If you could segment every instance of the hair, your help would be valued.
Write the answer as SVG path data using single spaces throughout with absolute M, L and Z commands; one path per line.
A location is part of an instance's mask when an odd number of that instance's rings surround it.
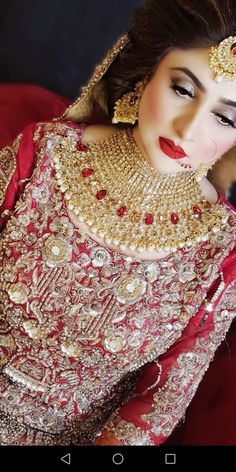
M 155 72 L 158 65 L 167 53 L 177 48 L 185 50 L 194 48 L 209 47 L 216 45 L 228 36 L 236 34 L 236 0 L 231 0 L 147 0 L 145 4 L 138 8 L 128 28 L 129 41 L 125 47 L 115 59 L 99 83 L 95 85 L 92 95 L 93 108 L 100 115 L 111 121 L 115 103 L 122 95 L 132 90 L 137 82 L 147 76 L 149 82 Z

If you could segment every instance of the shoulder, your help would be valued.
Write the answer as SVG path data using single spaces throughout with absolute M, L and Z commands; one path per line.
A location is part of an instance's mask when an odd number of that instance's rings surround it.
M 217 203 L 219 196 L 217 191 L 210 181 L 205 177 L 203 177 L 199 183 L 199 185 L 202 191 L 203 196 L 212 204 Z
M 86 145 L 87 144 L 96 142 L 105 139 L 115 133 L 119 131 L 120 130 L 112 125 L 99 125 L 95 124 L 97 125 L 90 125 L 86 126 L 86 127 L 81 138 L 81 142 Z

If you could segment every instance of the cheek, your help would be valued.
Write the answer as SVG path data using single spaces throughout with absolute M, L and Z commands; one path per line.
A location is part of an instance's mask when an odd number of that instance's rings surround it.
M 197 152 L 197 156 L 196 157 L 202 156 L 201 159 L 204 162 L 208 162 L 215 159 L 219 158 L 225 153 L 232 147 L 235 140 L 235 136 L 230 138 L 226 137 L 225 136 L 220 139 L 216 137 L 212 138 L 208 136 L 202 136 L 199 145 Z
M 147 91 L 145 98 L 145 114 L 147 119 L 150 124 L 158 124 L 165 121 L 165 116 L 168 110 L 166 106 L 166 100 L 163 93 L 159 89 L 158 93 L 155 87 L 150 87 Z
M 236 136 L 234 136 L 234 137 L 230 139 L 224 138 L 219 142 L 217 142 L 217 154 L 216 152 L 217 157 L 220 156 L 225 153 L 235 144 L 235 140 Z

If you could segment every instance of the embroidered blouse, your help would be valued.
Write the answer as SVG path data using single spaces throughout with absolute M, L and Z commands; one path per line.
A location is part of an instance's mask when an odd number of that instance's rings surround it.
M 0 222 L 2 230 L 0 243 L 0 444 L 49 445 L 94 444 L 97 435 L 106 429 L 127 445 L 157 445 L 163 443 L 183 416 L 218 346 L 224 338 L 236 313 L 236 211 L 221 194 L 218 201 L 225 209 L 227 220 L 221 231 L 211 234 L 210 238 L 194 247 L 184 248 L 159 261 L 148 261 L 129 257 L 96 242 L 76 227 L 70 219 L 64 198 L 56 183 L 53 162 L 54 150 L 60 140 L 73 140 L 78 148 L 82 147 L 81 138 L 85 125 L 68 122 L 46 122 L 30 125 L 19 135 L 12 147 L 3 148 L 0 155 Z

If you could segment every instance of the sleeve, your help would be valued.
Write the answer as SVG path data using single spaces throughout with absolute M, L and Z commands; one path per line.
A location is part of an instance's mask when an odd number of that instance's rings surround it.
M 10 215 L 14 208 L 16 202 L 24 188 L 26 183 L 30 178 L 32 174 L 35 162 L 35 149 L 36 143 L 39 138 L 40 125 L 34 123 L 27 126 L 16 138 L 11 146 L 6 146 L 0 150 L 0 231 L 3 230 Z
M 142 375 L 136 386 L 136 391 L 133 397 L 113 414 L 97 441 L 96 445 L 116 444 L 131 445 L 160 445 L 166 440 L 183 416 L 215 354 L 217 348 L 224 338 L 236 314 L 236 247 L 221 265 L 219 278 L 213 283 L 204 302 L 183 332 L 181 338 L 163 355 L 157 361 L 145 365 Z

